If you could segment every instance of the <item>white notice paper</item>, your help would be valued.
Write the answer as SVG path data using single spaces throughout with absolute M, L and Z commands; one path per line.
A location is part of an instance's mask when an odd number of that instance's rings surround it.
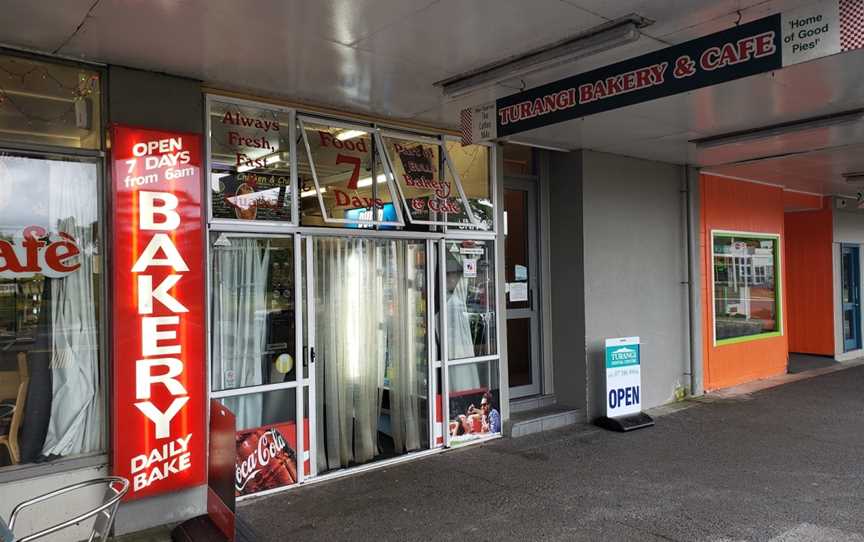
M 519 302 L 528 300 L 528 292 L 527 283 L 521 282 L 516 283 L 510 283 L 509 288 L 510 302 Z
M 514 269 L 515 279 L 517 281 L 523 281 L 527 280 L 528 270 L 526 266 L 516 264 Z
M 463 276 L 467 278 L 473 278 L 477 276 L 477 260 L 473 258 L 465 258 L 463 261 Z

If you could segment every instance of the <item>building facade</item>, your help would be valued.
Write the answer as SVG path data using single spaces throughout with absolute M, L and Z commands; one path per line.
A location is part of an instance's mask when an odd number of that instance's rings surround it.
M 844 73 L 837 57 L 861 63 L 860 49 L 793 66 L 776 65 L 763 35 L 750 52 L 759 65 L 717 61 L 710 72 L 739 64 L 740 72 L 666 95 L 656 94 L 566 120 L 468 143 L 453 123 L 436 123 L 320 102 L 311 103 L 259 81 L 262 91 L 111 63 L 88 63 L 11 48 L 0 50 L 0 443 L 0 516 L 7 518 L 16 502 L 79 481 L 120 473 L 133 484 L 117 515 L 115 533 L 123 534 L 207 513 L 207 467 L 215 445 L 234 454 L 233 492 L 241 501 L 460 447 L 598 419 L 608 411 L 606 348 L 608 339 L 639 337 L 642 410 L 788 372 L 795 356 L 842 363 L 862 355 L 860 292 L 864 222 L 855 191 L 817 167 L 816 155 L 848 173 L 856 166 L 847 149 L 862 145 L 857 132 L 840 133 L 821 103 L 798 103 L 775 87 L 775 77 L 803 85 L 813 65 Z M 15 527 L 25 533 L 58 522 L 102 501 L 94 491 L 27 518 Z M 535 89 L 501 91 L 509 115 L 541 116 L 545 101 L 514 106 Z M 208 433 L 214 404 L 234 413 L 236 428 L 226 442 Z M 833 109 L 859 112 L 864 95 L 851 90 Z M 659 134 L 656 119 L 678 125 L 673 132 L 629 141 L 628 132 Z M 760 12 L 727 32 L 772 25 Z M 721 114 L 730 102 L 760 119 Z M 570 107 L 578 102 L 575 90 L 548 107 Z M 591 86 L 590 102 L 602 100 L 606 87 Z M 65 537 L 87 537 L 85 524 Z M 778 152 L 798 145 L 796 157 Z

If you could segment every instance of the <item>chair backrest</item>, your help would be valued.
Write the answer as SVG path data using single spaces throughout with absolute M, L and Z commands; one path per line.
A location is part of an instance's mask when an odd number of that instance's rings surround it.
M 88 542 L 102 542 L 106 541 L 114 520 L 119 502 L 128 491 L 130 485 L 129 481 L 121 477 L 110 476 L 86 481 L 67 486 L 18 504 L 12 511 L 9 522 L 9 530 L 15 531 L 16 522 L 20 513 L 25 509 L 70 493 L 74 493 L 86 488 L 103 485 L 105 490 L 102 504 L 86 512 L 44 529 L 15 539 L 19 542 L 29 542 L 43 538 L 49 535 L 80 523 L 90 518 L 96 517 Z
M 12 416 L 9 432 L 9 438 L 16 442 L 16 449 L 17 447 L 17 436 L 24 414 L 30 378 L 24 378 L 20 383 L 15 406 L 15 410 Z
M 26 352 L 21 352 L 17 353 L 18 370 L 20 379 L 29 378 L 29 370 L 27 362 L 27 357 Z

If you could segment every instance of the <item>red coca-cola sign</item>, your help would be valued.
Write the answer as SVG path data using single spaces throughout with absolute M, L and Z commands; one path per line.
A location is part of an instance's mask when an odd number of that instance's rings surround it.
M 132 481 L 127 500 L 203 484 L 206 479 L 205 373 L 204 250 L 204 229 L 201 204 L 201 144 L 200 135 L 117 126 L 112 127 L 113 259 L 113 472 Z
M 295 448 L 288 443 L 278 425 L 237 432 L 237 450 L 235 474 L 235 491 L 238 496 L 245 495 L 296 483 L 297 479 L 297 458 Z

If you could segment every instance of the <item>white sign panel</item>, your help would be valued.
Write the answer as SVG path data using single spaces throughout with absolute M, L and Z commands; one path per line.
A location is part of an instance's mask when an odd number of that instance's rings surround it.
M 482 141 L 488 141 L 497 138 L 496 102 L 488 102 L 483 104 L 462 110 L 460 120 L 462 145 L 468 145 Z
M 607 339 L 605 345 L 606 389 L 606 416 L 610 418 L 625 416 L 641 412 L 641 382 L 640 337 L 621 338 Z
M 781 14 L 782 50 L 783 65 L 787 66 L 835 54 L 841 52 L 841 36 L 839 4 L 837 0 L 828 0 L 805 6 Z

